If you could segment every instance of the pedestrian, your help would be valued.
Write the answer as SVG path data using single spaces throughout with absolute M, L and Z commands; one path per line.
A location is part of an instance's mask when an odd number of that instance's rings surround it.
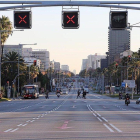
M 47 90 L 46 93 L 46 99 L 49 99 L 49 90 Z
M 86 99 L 86 91 L 84 89 L 83 94 L 83 98 Z
M 78 89 L 77 94 L 77 98 L 80 97 L 81 99 L 80 95 L 81 91 L 80 93 L 80 89 Z

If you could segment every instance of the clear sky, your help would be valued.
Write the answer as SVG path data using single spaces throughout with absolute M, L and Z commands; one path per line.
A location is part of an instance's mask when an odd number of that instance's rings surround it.
M 44 8 L 32 8 L 32 29 L 28 29 L 21 32 L 14 32 L 13 35 L 8 38 L 6 44 L 17 44 L 21 43 L 25 44 L 32 43 L 37 43 L 37 46 L 24 46 L 27 47 L 31 47 L 34 49 L 47 49 L 50 53 L 50 60 L 54 60 L 61 63 L 61 65 L 68 64 L 72 72 L 75 69 L 78 74 L 81 69 L 82 59 L 87 58 L 88 55 L 97 53 L 101 54 L 105 54 L 108 50 L 108 33 L 109 19 L 109 15 L 110 9 L 108 8 L 84 7 L 80 7 L 80 29 L 62 29 L 61 24 L 61 19 L 62 7 L 46 7 Z M 131 51 L 137 51 L 140 47 L 140 28 L 132 28 L 131 35 Z M 128 10 L 128 23 L 133 24 L 140 22 L 140 11 L 136 10 Z M 0 16 L 4 15 L 9 17 L 13 23 L 13 11 L 0 11 Z M 134 6 L 140 6 L 139 4 Z M 5 5 L 0 5 L 3 6 Z

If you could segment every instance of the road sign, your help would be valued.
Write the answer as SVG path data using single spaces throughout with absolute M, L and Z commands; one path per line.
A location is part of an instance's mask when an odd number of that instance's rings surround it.
M 14 11 L 14 28 L 19 29 L 30 29 L 31 27 L 31 11 Z
M 126 82 L 129 88 L 135 88 L 135 80 L 124 80 L 125 84 Z
M 124 82 L 122 82 L 121 86 L 124 87 L 125 87 L 126 83 Z
M 67 29 L 78 29 L 79 27 L 79 11 L 62 11 L 62 28 Z
M 112 11 L 110 12 L 111 20 L 111 28 L 118 29 L 122 28 L 126 28 L 127 26 L 127 11 Z

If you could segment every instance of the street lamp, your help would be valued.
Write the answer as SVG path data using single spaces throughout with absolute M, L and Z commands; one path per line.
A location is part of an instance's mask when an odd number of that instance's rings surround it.
M 5 32 L 9 32 L 13 33 L 15 31 L 25 31 L 23 30 L 11 30 L 13 31 L 7 30 L 0 30 L 0 93 L 1 91 L 1 59 L 2 53 L 1 40 L 1 33 Z
M 18 50 L 18 94 L 19 92 L 19 48 Z M 20 44 L 19 42 L 19 46 L 23 45 L 21 46 L 26 45 L 37 45 L 37 43 L 29 44 Z M 30 78 L 30 63 L 29 65 L 29 80 Z

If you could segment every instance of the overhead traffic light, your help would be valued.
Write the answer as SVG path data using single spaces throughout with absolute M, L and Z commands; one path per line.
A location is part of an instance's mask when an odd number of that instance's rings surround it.
M 129 54 L 128 59 L 129 63 L 131 60 L 131 56 Z
M 127 18 L 128 12 L 126 11 L 120 11 L 122 12 L 118 11 L 111 11 L 110 14 L 110 27 L 114 29 L 123 29 L 127 27 Z
M 31 29 L 31 24 L 32 26 L 31 21 L 31 11 L 14 11 L 14 28 L 19 29 Z
M 35 59 L 33 65 L 36 66 L 36 61 Z
M 118 68 L 118 64 L 116 62 L 116 68 Z
M 62 28 L 67 29 L 78 29 L 79 27 L 79 11 L 62 11 Z

